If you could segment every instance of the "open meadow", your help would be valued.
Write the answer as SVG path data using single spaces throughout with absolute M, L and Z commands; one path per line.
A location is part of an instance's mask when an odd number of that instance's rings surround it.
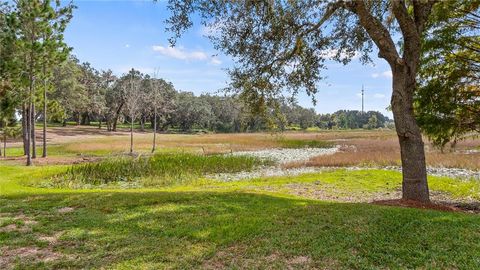
M 398 145 L 394 131 L 387 130 L 316 131 L 306 132 L 221 134 L 157 134 L 157 152 L 151 154 L 152 132 L 134 132 L 135 155 L 128 155 L 129 133 L 121 131 L 114 133 L 87 126 L 49 127 L 50 157 L 34 159 L 34 167 L 25 167 L 20 143 L 9 141 L 6 158 L 0 161 L 0 269 L 63 269 L 67 268 L 156 269 L 376 269 L 421 268 L 474 269 L 480 267 L 480 182 L 479 177 L 480 141 L 473 139 L 458 143 L 455 153 L 448 150 L 442 153 L 430 146 L 426 146 L 432 205 L 401 203 L 401 177 Z
M 301 1 L 134 0 L 112 1 L 90 0 L 0 0 L 0 270 L 75 269 L 362 269 L 480 269 L 480 0 L 435 1 L 431 0 L 313 0 Z

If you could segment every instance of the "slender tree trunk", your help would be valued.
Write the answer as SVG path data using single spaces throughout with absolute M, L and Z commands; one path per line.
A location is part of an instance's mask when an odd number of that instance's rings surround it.
M 3 150 L 3 155 L 5 159 L 6 157 L 6 151 L 7 137 L 5 133 L 4 134 Z
M 145 120 L 144 116 L 141 116 L 140 118 L 141 130 L 143 133 L 144 130 Z
M 30 137 L 31 131 L 30 133 L 31 121 L 31 115 L 30 111 L 31 107 L 30 101 L 27 106 L 26 115 L 27 116 L 26 123 L 26 132 L 25 136 L 26 140 L 26 152 L 27 158 L 26 165 L 31 167 L 32 163 L 30 147 L 31 135 Z
M 43 143 L 42 147 L 43 147 L 42 157 L 47 157 L 47 81 L 48 80 L 44 79 L 44 83 L 43 96 L 44 100 L 43 105 Z M 44 73 L 46 73 L 45 71 L 44 69 Z
M 35 126 L 35 106 L 34 102 L 32 102 L 31 107 L 31 136 L 32 152 L 31 156 L 34 160 L 36 157 L 36 145 Z
M 410 74 L 405 65 L 397 65 L 393 70 L 393 91 L 391 103 L 397 133 L 400 145 L 403 177 L 402 188 L 403 199 L 425 202 L 429 202 L 429 192 L 427 178 L 424 145 L 420 129 L 415 119 L 413 107 L 413 95 L 415 88 L 415 74 Z
M 99 120 L 99 124 L 98 128 L 101 129 L 102 127 L 102 119 L 100 115 L 98 122 Z
M 130 132 L 131 130 L 130 134 L 131 132 L 130 136 L 131 134 L 130 139 L 130 152 L 132 155 L 133 151 L 133 128 L 134 124 L 133 117 L 131 117 L 131 128 Z
M 27 147 L 28 143 L 27 128 L 27 110 L 26 105 L 24 102 L 22 105 L 22 135 L 23 145 L 24 155 L 27 155 Z
M 157 123 L 157 111 L 155 107 L 154 109 L 154 113 L 153 130 L 153 142 L 152 153 L 154 153 L 156 149 L 156 139 Z
M 117 129 L 117 123 L 119 115 L 124 105 L 123 103 L 117 108 L 117 112 L 116 110 L 112 125 L 112 130 L 114 133 Z

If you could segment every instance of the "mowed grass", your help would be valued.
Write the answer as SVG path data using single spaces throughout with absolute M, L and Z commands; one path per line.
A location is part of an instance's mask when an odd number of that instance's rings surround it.
M 480 215 L 390 207 L 359 203 L 340 203 L 311 200 L 288 194 L 282 189 L 288 184 L 306 184 L 315 182 L 349 192 L 373 192 L 398 189 L 400 182 L 400 173 L 377 170 L 351 171 L 341 170 L 291 177 L 266 178 L 228 183 L 210 181 L 200 184 L 189 184 L 153 189 L 111 190 L 95 190 L 45 189 L 23 186 L 28 182 L 42 181 L 67 170 L 68 166 L 49 166 L 24 169 L 18 166 L 1 166 L 0 171 L 0 243 L 3 263 L 22 269 L 63 269 L 67 268 L 150 269 L 324 269 L 477 269 L 480 265 Z M 460 197 L 478 194 L 479 183 L 442 178 L 430 178 L 432 189 L 448 192 Z M 281 187 L 272 192 L 261 187 Z

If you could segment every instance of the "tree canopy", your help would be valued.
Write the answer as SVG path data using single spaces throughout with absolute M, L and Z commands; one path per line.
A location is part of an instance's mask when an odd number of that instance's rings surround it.
M 231 90 L 235 91 L 250 105 L 262 110 L 277 106 L 275 101 L 287 91 L 294 96 L 301 90 L 312 96 L 317 92 L 317 83 L 323 78 L 321 71 L 326 68 L 325 61 L 334 60 L 347 64 L 356 55 L 364 63 L 369 62 L 375 46 L 379 57 L 385 60 L 392 69 L 392 96 L 391 105 L 400 146 L 403 171 L 403 198 L 420 201 L 429 201 L 429 196 L 423 139 L 414 111 L 414 97 L 418 90 L 417 83 L 422 56 L 424 41 L 430 39 L 442 39 L 441 35 L 432 30 L 435 15 L 443 6 L 440 1 L 428 0 L 365 1 L 361 0 L 346 1 L 342 0 L 332 1 L 311 0 L 295 1 L 224 1 L 194 0 L 184 1 L 168 0 L 172 15 L 167 21 L 169 25 L 168 29 L 173 33 L 172 44 L 188 28 L 192 26 L 192 18 L 198 13 L 202 23 L 216 30 L 210 37 L 216 47 L 235 59 L 235 64 L 230 73 L 232 79 Z
M 480 130 L 480 15 L 479 7 L 480 1 L 446 1 L 441 3 L 434 13 L 431 28 L 432 35 L 424 41 L 423 59 L 420 74 L 420 86 L 416 96 L 416 108 L 417 118 L 422 129 L 437 146 L 444 147 L 448 142 L 452 142 L 452 147 L 459 140 L 473 132 L 478 134 Z

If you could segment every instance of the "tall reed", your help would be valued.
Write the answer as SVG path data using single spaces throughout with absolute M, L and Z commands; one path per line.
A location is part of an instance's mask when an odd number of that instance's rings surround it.
M 68 169 L 66 173 L 61 176 L 65 181 L 81 182 L 87 184 L 97 185 L 120 181 L 133 181 L 142 177 L 155 177 L 172 180 L 183 180 L 201 177 L 207 174 L 249 171 L 258 166 L 271 164 L 273 162 L 266 160 L 261 160 L 257 158 L 248 156 L 216 155 L 199 155 L 187 153 L 160 153 L 150 157 L 139 157 L 135 158 L 129 157 L 113 158 L 94 163 L 89 163 L 74 165 Z

